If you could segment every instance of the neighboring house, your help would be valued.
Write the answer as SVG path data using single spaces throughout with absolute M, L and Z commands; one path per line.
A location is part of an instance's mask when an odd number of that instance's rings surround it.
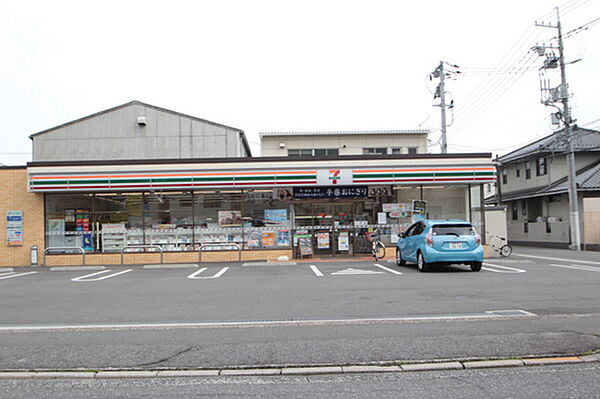
M 500 203 L 507 206 L 508 240 L 515 244 L 541 246 L 568 247 L 571 241 L 569 221 L 569 207 L 567 175 L 568 171 L 566 154 L 567 144 L 562 130 L 561 130 L 498 158 L 498 194 L 487 199 L 488 203 Z M 576 152 L 576 179 L 578 191 L 582 247 L 586 249 L 600 249 L 600 132 L 574 126 L 573 137 L 574 148 Z
M 382 131 L 327 131 L 305 132 L 260 132 L 261 142 L 261 156 L 319 157 L 326 156 L 351 155 L 374 155 L 372 156 L 391 154 L 422 154 L 427 153 L 427 140 L 428 130 L 386 130 Z
M 242 130 L 173 111 L 137 101 L 132 101 L 125 104 L 84 117 L 31 135 L 33 143 L 33 162 L 54 161 L 73 161 L 143 159 L 177 159 L 250 157 L 251 153 L 246 137 Z

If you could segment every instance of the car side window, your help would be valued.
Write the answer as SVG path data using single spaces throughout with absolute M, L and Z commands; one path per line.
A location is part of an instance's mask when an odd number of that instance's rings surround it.
M 406 230 L 405 235 L 407 237 L 409 237 L 413 235 L 415 228 L 417 225 L 418 224 L 413 224 Z
M 415 227 L 415 228 L 413 231 L 412 235 L 417 235 L 421 234 L 424 230 L 425 229 L 425 225 L 423 223 L 419 222 Z

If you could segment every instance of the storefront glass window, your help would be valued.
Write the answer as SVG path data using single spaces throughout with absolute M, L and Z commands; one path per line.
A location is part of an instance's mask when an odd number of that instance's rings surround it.
M 193 207 L 194 237 L 195 247 L 198 251 L 201 245 L 213 244 L 236 243 L 240 244 L 243 240 L 242 223 L 242 190 L 207 190 L 205 191 L 199 191 L 194 193 Z
M 291 234 L 290 229 L 292 217 L 292 213 L 291 200 L 286 192 L 279 193 L 279 190 L 268 189 L 247 190 L 244 193 L 243 218 L 244 222 L 244 245 L 246 249 L 268 249 L 289 248 L 291 244 Z

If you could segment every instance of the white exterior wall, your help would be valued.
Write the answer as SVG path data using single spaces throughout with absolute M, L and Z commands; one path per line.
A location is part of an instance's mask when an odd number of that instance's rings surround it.
M 368 134 L 310 135 L 266 136 L 261 137 L 261 156 L 288 156 L 288 149 L 299 149 L 338 148 L 340 155 L 363 155 L 363 148 L 370 147 L 387 147 L 390 154 L 393 147 L 401 147 L 404 154 L 408 154 L 408 147 L 418 147 L 418 153 L 427 153 L 427 134 L 417 133 L 398 133 L 394 134 Z

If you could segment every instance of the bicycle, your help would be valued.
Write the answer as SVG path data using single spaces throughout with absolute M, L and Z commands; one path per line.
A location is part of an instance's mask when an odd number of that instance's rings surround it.
M 508 240 L 504 237 L 503 237 L 496 235 L 490 235 L 490 242 L 489 244 L 492 249 L 498 252 L 503 257 L 507 257 L 511 255 L 513 250 L 512 246 L 510 246 L 506 241 Z M 500 241 L 500 243 L 495 245 L 494 241 L 492 241 L 492 238 L 495 238 Z
M 379 229 L 377 229 L 374 234 L 371 235 L 372 239 L 371 250 L 372 254 L 375 259 L 375 260 L 379 260 L 385 257 L 386 248 L 382 241 L 379 238 L 380 234 L 379 233 Z

